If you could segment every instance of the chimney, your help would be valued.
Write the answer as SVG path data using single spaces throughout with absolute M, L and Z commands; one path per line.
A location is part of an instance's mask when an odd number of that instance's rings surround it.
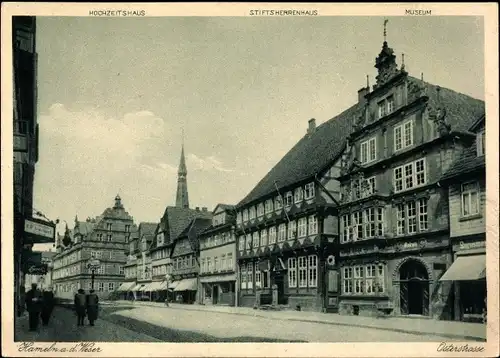
M 310 134 L 314 132 L 316 128 L 316 122 L 314 118 L 313 118 L 308 121 L 308 127 L 307 134 Z
M 202 211 L 205 212 L 207 212 L 207 207 L 202 207 Z
M 195 208 L 196 211 L 200 211 L 200 208 L 198 207 Z
M 362 104 L 366 103 L 366 99 L 365 97 L 369 92 L 369 87 L 364 87 L 359 90 L 358 91 L 358 103 Z

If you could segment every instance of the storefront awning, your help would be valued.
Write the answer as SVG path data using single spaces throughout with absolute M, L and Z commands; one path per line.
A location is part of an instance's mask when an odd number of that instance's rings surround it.
M 130 291 L 139 291 L 140 287 L 141 289 L 142 284 L 137 284 L 131 288 Z
M 149 292 L 149 284 L 141 284 L 141 285 L 138 289 L 138 291 L 145 292 Z
M 120 287 L 116 290 L 122 292 L 126 292 L 128 291 L 136 285 L 136 283 L 134 282 L 124 282 L 119 286 Z
M 168 284 L 168 289 L 175 289 L 180 282 L 181 281 L 173 281 Z
M 160 291 L 163 290 L 167 290 L 168 288 L 168 281 L 161 281 L 163 282 L 159 282 L 159 286 L 158 290 Z
M 162 282 L 160 281 L 154 281 L 156 282 L 152 282 L 149 286 L 149 290 L 152 292 L 160 290 L 160 289 Z
M 486 258 L 484 254 L 480 255 L 458 256 L 451 266 L 440 279 L 440 281 L 463 281 L 476 280 L 481 279 L 486 277 Z
M 175 287 L 174 291 L 197 291 L 197 278 L 188 278 L 190 279 L 185 279 L 181 280 L 179 284 Z

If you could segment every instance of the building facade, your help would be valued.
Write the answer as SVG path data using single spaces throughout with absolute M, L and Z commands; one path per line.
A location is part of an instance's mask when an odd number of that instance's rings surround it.
M 361 89 L 358 94 L 358 111 L 354 114 L 356 119 L 342 162 L 340 180 L 341 186 L 341 199 L 339 208 L 340 236 L 338 252 L 341 281 L 340 312 L 344 314 L 376 315 L 382 312 L 398 315 L 419 315 L 445 319 L 450 317 L 452 302 L 449 285 L 440 283 L 439 279 L 452 262 L 450 232 L 448 190 L 438 182 L 472 137 L 467 128 L 485 112 L 483 102 L 409 76 L 402 65 L 399 69 L 393 51 L 384 40 L 382 49 L 375 62 L 378 72 L 376 84 Z
M 235 211 L 233 205 L 220 204 L 216 206 L 213 212 L 212 224 L 200 234 L 200 270 L 199 274 L 200 282 L 200 303 L 207 305 L 228 305 L 232 306 L 236 305 L 237 291 L 236 259 L 235 224 Z
M 337 178 L 340 174 L 340 157 L 345 147 L 345 139 L 351 131 L 356 105 L 317 127 L 314 118 L 309 121 L 306 134 L 278 163 L 237 206 L 236 232 L 237 240 L 239 287 L 239 306 L 284 305 L 295 309 L 334 312 L 338 311 L 339 281 L 335 249 L 338 242 L 338 224 L 337 215 L 340 186 Z
M 441 180 L 441 184 L 449 190 L 450 235 L 453 263 L 440 280 L 445 284 L 453 284 L 453 319 L 468 321 L 482 321 L 486 310 L 486 225 L 485 221 L 486 207 L 485 137 L 485 118 L 481 117 L 469 130 L 476 135 L 474 140 L 469 140 L 469 145 L 463 148 L 461 154 Z
M 100 266 L 94 273 L 93 287 L 101 299 L 106 299 L 119 288 L 124 280 L 124 266 L 126 262 L 125 251 L 132 232 L 137 229 L 132 218 L 121 203 L 121 198 L 116 196 L 114 206 L 106 209 L 98 218 L 89 218 L 85 221 L 80 221 L 75 217 L 75 224 L 71 234 L 67 230 L 66 235 L 68 245 L 64 246 L 62 242 L 57 243 L 57 253 L 53 259 L 53 285 L 56 297 L 63 299 L 72 299 L 77 290 L 81 288 L 88 292 L 92 287 L 92 272 L 87 266 L 90 260 L 100 260 Z
M 136 285 L 128 289 L 136 300 L 152 300 L 152 290 L 150 286 L 152 279 L 152 260 L 150 250 L 158 224 L 157 223 L 141 222 L 138 227 L 136 238 L 129 245 L 127 262 L 125 266 L 126 269 L 135 273 L 135 279 Z
M 39 127 L 37 121 L 37 63 L 36 40 L 36 18 L 29 16 L 12 16 L 13 82 L 13 199 L 14 207 L 13 228 L 14 298 L 16 319 L 24 312 L 25 275 L 33 265 L 32 246 L 37 243 L 55 243 L 55 223 L 33 208 L 33 188 L 36 162 L 38 162 L 39 148 Z M 33 219 L 34 215 L 44 219 Z
M 211 225 L 211 219 L 203 218 L 194 218 L 183 231 L 175 240 L 171 249 L 172 277 L 174 287 L 175 301 L 181 303 L 186 303 L 191 304 L 199 301 L 198 279 L 199 269 L 199 234 L 204 230 Z

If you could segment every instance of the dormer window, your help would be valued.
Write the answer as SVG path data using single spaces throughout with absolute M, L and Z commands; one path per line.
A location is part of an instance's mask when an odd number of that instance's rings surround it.
M 297 203 L 301 202 L 303 199 L 303 191 L 301 187 L 300 187 L 296 189 L 295 188 L 294 198 L 294 202 Z
M 386 98 L 378 103 L 378 117 L 379 119 L 393 112 L 395 107 L 394 96 L 392 95 Z
M 392 95 L 388 97 L 387 97 L 386 101 L 387 109 L 387 114 L 389 114 L 393 112 L 394 110 L 394 96 Z
M 159 247 L 163 245 L 164 241 L 164 233 L 159 233 L 157 236 L 157 247 Z
M 305 199 L 307 200 L 313 198 L 314 198 L 315 194 L 314 187 L 314 183 L 309 183 L 305 185 L 304 196 Z
M 476 134 L 477 157 L 486 155 L 485 154 L 485 130 L 483 130 Z
M 378 118 L 381 118 L 385 116 L 386 114 L 386 108 L 385 101 L 382 101 L 378 103 Z
M 275 199 L 275 210 L 279 210 L 282 209 L 283 205 L 281 196 L 277 196 Z
M 287 192 L 285 196 L 285 205 L 286 207 L 290 207 L 293 203 L 293 196 L 292 192 Z

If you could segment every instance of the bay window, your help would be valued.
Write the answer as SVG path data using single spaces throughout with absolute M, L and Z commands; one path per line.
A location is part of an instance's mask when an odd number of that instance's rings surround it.
M 362 214 L 359 210 L 358 212 L 354 212 L 352 215 L 353 230 L 354 236 L 354 240 L 362 239 L 363 237 Z
M 394 128 L 394 151 L 398 151 L 413 145 L 413 121 L 411 120 L 395 127 Z
M 364 235 L 363 238 L 371 238 L 375 236 L 375 209 L 373 208 L 369 208 L 363 211 Z
M 374 264 L 347 266 L 342 268 L 343 294 L 371 295 L 383 293 L 385 292 L 385 265 L 381 263 L 376 263 Z
M 422 232 L 428 230 L 428 198 L 422 198 L 415 201 L 411 201 L 404 203 L 398 204 L 396 208 L 397 212 L 397 226 L 396 235 L 414 234 L 418 232 Z
M 383 236 L 384 234 L 384 208 L 377 208 L 377 236 Z
M 468 182 L 470 183 L 465 183 L 461 185 L 461 192 L 462 212 L 462 216 L 466 217 L 467 216 L 475 215 L 479 213 L 479 186 L 477 182 Z
M 369 163 L 375 160 L 376 160 L 376 139 L 375 137 L 361 143 L 360 148 L 360 162 L 364 164 Z

